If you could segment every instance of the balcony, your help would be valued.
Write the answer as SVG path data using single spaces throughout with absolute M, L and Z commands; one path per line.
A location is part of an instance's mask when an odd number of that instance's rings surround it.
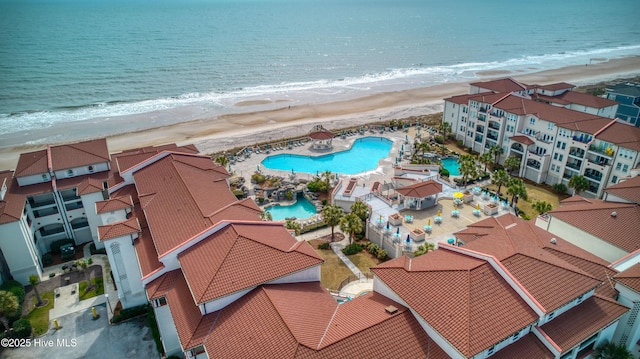
M 487 139 L 490 139 L 494 141 L 497 141 L 498 137 L 497 135 L 491 132 L 490 131 L 487 135 Z
M 584 176 L 587 178 L 597 182 L 600 182 L 602 179 L 602 173 L 598 171 L 589 169 L 588 168 L 585 172 Z
M 489 121 L 488 126 L 491 129 L 495 130 L 499 130 L 500 128 L 500 124 L 494 121 Z
M 483 139 L 483 136 L 476 136 L 474 141 L 478 143 L 482 143 Z
M 46 195 L 48 196 L 30 197 L 28 198 L 28 202 L 32 209 L 35 209 L 41 207 L 51 205 L 56 203 L 52 194 Z
M 575 142 L 587 144 L 588 143 L 592 140 L 593 137 L 591 135 L 579 134 L 581 135 L 573 136 L 572 140 Z
M 563 179 L 565 179 L 569 180 L 573 175 L 566 172 L 564 172 L 563 175 Z
M 589 156 L 586 160 L 590 163 L 601 167 L 606 166 L 610 166 L 612 161 L 606 158 L 598 156 L 592 157 L 593 156 Z
M 77 229 L 85 228 L 89 226 L 89 224 L 86 218 L 80 218 L 71 222 L 71 225 L 74 230 Z
M 53 224 L 42 227 L 38 230 L 41 236 L 44 237 L 63 233 L 65 232 L 64 227 L 60 224 Z
M 476 125 L 476 132 L 483 133 L 484 133 L 484 126 L 482 126 L 478 125 L 477 127 Z
M 483 122 L 486 121 L 486 115 L 484 114 L 479 114 L 478 116 L 478 120 Z
M 77 209 L 83 208 L 83 204 L 82 201 L 76 201 L 78 202 L 66 203 L 65 206 L 66 210 L 69 211 Z
M 67 191 L 61 192 L 62 197 L 65 203 L 66 202 L 73 201 L 82 199 L 80 198 L 82 197 L 77 196 L 75 189 L 72 191 Z
M 529 159 L 528 161 L 527 159 L 527 164 L 526 166 L 535 170 L 539 171 L 541 167 L 541 163 L 538 161 Z
M 487 113 L 488 109 L 488 107 L 480 107 L 479 112 L 483 113 Z
M 614 158 L 615 153 L 616 152 L 609 147 L 605 148 L 600 146 L 590 145 L 589 148 L 589 152 L 596 153 L 602 156 L 604 156 L 610 159 Z
M 572 169 L 576 171 L 580 171 L 581 165 L 582 165 L 581 161 L 577 161 L 579 162 L 575 162 L 571 163 L 571 162 L 566 163 L 566 167 Z
M 569 155 L 580 159 L 584 158 L 584 156 L 586 152 L 582 149 L 581 149 L 573 147 L 570 150 Z
M 33 212 L 34 218 L 40 218 L 52 215 L 57 214 L 59 213 L 58 209 L 55 205 L 54 207 L 51 207 L 42 209 L 34 210 Z

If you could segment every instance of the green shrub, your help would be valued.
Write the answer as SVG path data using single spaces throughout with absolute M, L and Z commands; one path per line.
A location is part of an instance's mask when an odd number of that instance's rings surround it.
M 148 308 L 148 304 L 138 306 L 130 308 L 123 309 L 116 315 L 114 315 L 112 319 L 112 323 L 116 323 L 132 318 L 142 315 L 147 313 Z
M 560 183 L 552 185 L 552 189 L 556 192 L 561 194 L 565 194 L 567 190 L 567 188 L 564 184 Z
M 43 265 L 47 266 L 52 264 L 53 262 L 53 258 L 51 253 L 45 253 L 42 257 L 42 259 Z
M 266 176 L 260 173 L 259 173 L 255 172 L 257 173 L 252 174 L 251 178 L 252 182 L 256 183 L 257 184 L 261 184 L 265 182 L 266 180 Z
M 13 332 L 15 337 L 18 338 L 27 338 L 31 336 L 32 332 L 32 327 L 30 321 L 27 319 L 18 319 L 20 320 L 16 320 L 13 324 Z
M 502 170 L 504 170 L 504 167 L 500 164 L 494 164 L 492 167 L 493 171 Z
M 265 197 L 257 197 L 258 202 L 259 204 L 263 204 L 265 199 L 263 198 Z
M 319 249 L 326 250 L 330 248 L 330 243 L 326 242 L 322 243 L 321 243 L 316 247 Z
M 443 136 L 439 135 L 436 135 L 434 139 L 436 143 L 441 144 L 445 143 L 444 142 Z
M 244 192 L 242 190 L 238 189 L 235 189 L 232 191 L 234 195 L 235 195 L 237 199 L 242 199 L 244 196 Z
M 51 252 L 54 254 L 61 254 L 60 247 L 66 244 L 74 244 L 74 240 L 72 239 L 67 238 L 67 239 L 58 240 L 51 243 Z
M 147 323 L 150 328 L 155 341 L 157 350 L 161 355 L 164 354 L 164 349 L 157 324 L 157 322 L 153 308 L 150 306 L 148 306 L 147 317 Z
M 459 139 L 457 141 L 457 145 L 460 147 L 464 146 L 463 145 L 463 141 Z
M 25 294 L 25 290 L 23 285 L 19 282 L 15 280 L 10 280 L 5 282 L 0 286 L 0 290 L 2 290 L 10 292 L 15 295 L 18 301 L 18 303 L 22 303 L 24 300 Z
M 361 245 L 357 243 L 353 243 L 351 244 L 346 246 L 342 251 L 345 255 L 350 255 L 358 253 L 362 251 L 363 249 Z
M 443 177 L 448 177 L 450 176 L 450 172 L 445 168 L 441 168 L 440 171 L 440 176 Z
M 55 277 L 56 273 L 54 272 L 53 272 L 49 274 L 49 278 L 51 278 Z
M 388 254 L 386 250 L 382 249 L 381 249 L 377 252 L 376 257 L 380 260 L 384 260 L 386 259 Z

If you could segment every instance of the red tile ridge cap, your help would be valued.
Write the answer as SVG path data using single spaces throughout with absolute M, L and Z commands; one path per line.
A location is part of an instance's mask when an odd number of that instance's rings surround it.
M 558 344 L 553 341 L 549 335 L 540 328 L 540 326 L 536 325 L 532 330 L 534 334 L 539 340 L 540 338 L 541 342 L 555 354 L 558 355 L 562 352 L 562 350 Z M 548 345 L 552 345 L 552 348 L 549 348 Z
M 620 272 L 623 272 L 615 267 L 623 264 L 627 261 L 632 259 L 640 254 L 640 249 L 638 249 L 634 251 L 629 253 L 617 260 L 613 262 L 612 261 L 608 268 L 611 268 Z
M 535 298 L 507 269 L 495 256 L 448 244 L 444 243 L 439 243 L 439 248 L 448 250 L 475 258 L 485 260 L 491 264 L 492 266 L 507 282 L 534 311 L 537 314 L 542 317 L 547 311 Z
M 593 134 L 592 141 L 590 141 L 590 143 L 594 141 L 599 134 L 603 132 L 619 120 L 616 118 L 615 118 Z
M 46 148 L 47 160 L 47 166 L 49 173 L 50 173 L 54 172 L 51 170 L 53 169 L 51 151 L 51 147 L 48 143 Z
M 251 201 L 251 198 L 247 198 L 242 200 L 237 200 L 226 205 L 216 210 L 209 214 L 203 216 L 210 218 L 214 216 L 235 205 L 240 205 L 248 208 L 245 204 L 246 202 Z M 217 181 L 224 181 L 224 179 L 221 179 Z M 285 223 L 283 222 L 277 222 L 280 223 Z
M 163 150 L 155 155 L 148 158 L 135 165 L 128 168 L 123 171 L 120 171 L 120 176 L 124 176 L 122 175 L 129 172 L 134 172 L 162 159 L 170 155 L 176 154 L 176 155 L 205 158 L 209 158 L 208 156 L 199 154 L 186 153 L 167 150 Z
M 510 92 L 508 93 L 507 93 L 503 96 L 497 100 L 492 103 L 491 105 L 493 106 L 503 100 L 512 95 L 512 93 Z
M 333 323 L 333 321 L 338 311 L 339 306 L 336 306 L 333 313 L 326 326 L 323 334 L 318 343 L 316 350 L 320 350 L 322 348 L 322 344 L 328 332 L 331 327 L 331 323 Z

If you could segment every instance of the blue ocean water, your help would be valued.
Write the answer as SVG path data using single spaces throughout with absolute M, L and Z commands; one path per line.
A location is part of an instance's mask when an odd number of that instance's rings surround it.
M 637 25 L 640 3 L 636 0 L 541 0 L 537 1 L 469 0 L 443 1 L 433 0 L 134 0 L 0 0 L 0 135 L 44 129 L 59 123 L 151 113 L 172 116 L 175 123 L 233 110 L 238 102 L 260 99 L 292 104 L 327 101 L 378 92 L 426 86 L 438 83 L 474 79 L 477 71 L 506 69 L 526 72 L 640 54 L 640 29 Z
M 355 140 L 353 144 L 348 150 L 317 156 L 309 156 L 290 154 L 280 154 L 268 156 L 261 162 L 264 167 L 278 170 L 316 174 L 322 172 L 329 171 L 342 174 L 355 174 L 368 171 L 375 170 L 380 159 L 388 157 L 393 142 L 388 139 L 380 137 L 365 137 Z

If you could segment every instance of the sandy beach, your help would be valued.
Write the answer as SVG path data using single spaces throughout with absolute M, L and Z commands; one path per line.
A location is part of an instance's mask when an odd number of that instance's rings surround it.
M 355 99 L 328 103 L 290 106 L 286 99 L 270 99 L 239 102 L 235 106 L 239 109 L 238 113 L 174 124 L 108 137 L 109 149 L 114 152 L 137 147 L 170 143 L 187 144 L 195 144 L 202 153 L 213 153 L 228 149 L 260 142 L 303 136 L 316 124 L 321 124 L 327 128 L 332 129 L 356 126 L 368 123 L 441 112 L 444 104 L 443 98 L 468 92 L 469 83 L 446 83 L 428 87 L 375 94 Z M 479 81 L 508 76 L 528 84 L 545 84 L 557 82 L 566 82 L 578 85 L 583 85 L 640 75 L 640 56 L 597 62 L 586 65 L 572 66 L 537 72 L 533 68 L 531 73 L 519 73 L 504 71 L 478 73 Z M 0 149 L 0 168 L 7 169 L 15 168 L 20 153 L 39 149 L 44 147 L 23 145 Z M 252 111 L 251 106 L 271 104 L 275 109 L 263 111 Z

